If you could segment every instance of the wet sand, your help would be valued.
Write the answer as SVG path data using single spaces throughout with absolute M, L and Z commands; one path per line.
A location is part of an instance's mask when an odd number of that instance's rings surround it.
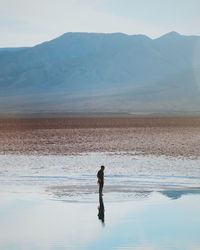
M 17 154 L 40 155 L 65 155 L 82 153 L 87 152 L 136 152 L 147 155 L 149 154 L 160 155 L 173 156 L 196 157 L 200 156 L 200 118 L 194 117 L 175 117 L 171 118 L 167 117 L 163 118 L 155 117 L 156 118 L 149 117 L 145 118 L 139 117 L 111 117 L 113 118 L 104 117 L 94 118 L 96 117 L 84 118 L 73 117 L 73 118 L 33 119 L 0 119 L 0 154 Z

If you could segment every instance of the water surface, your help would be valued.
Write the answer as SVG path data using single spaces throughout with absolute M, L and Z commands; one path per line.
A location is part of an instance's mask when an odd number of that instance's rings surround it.
M 119 154 L 107 153 L 91 153 L 68 156 L 52 156 L 0 155 L 0 249 L 6 250 L 25 249 L 58 249 L 81 250 L 128 250 L 200 250 L 200 159 L 181 158 L 158 156 L 147 156 L 130 153 Z M 102 200 L 99 200 L 96 179 L 96 173 L 102 163 L 106 166 L 104 195 Z
M 79 203 L 65 202 L 57 200 L 49 200 L 46 196 L 29 194 L 2 194 L 0 204 L 0 249 L 10 250 L 13 249 L 70 249 L 78 250 L 109 249 L 139 249 L 143 250 L 150 249 L 156 250 L 173 249 L 187 250 L 200 249 L 200 195 L 196 194 L 183 194 L 177 199 L 172 199 L 161 193 L 154 192 L 145 198 L 141 198 L 126 202 L 109 202 L 105 195 L 103 199 L 104 209 L 104 224 L 98 216 L 99 212 L 99 200 L 96 196 L 96 202 L 88 203 Z

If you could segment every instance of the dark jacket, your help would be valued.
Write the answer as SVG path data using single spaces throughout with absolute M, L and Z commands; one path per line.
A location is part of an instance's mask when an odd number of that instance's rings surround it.
M 102 184 L 104 181 L 104 174 L 103 170 L 99 170 L 97 174 L 98 181 L 99 180 Z

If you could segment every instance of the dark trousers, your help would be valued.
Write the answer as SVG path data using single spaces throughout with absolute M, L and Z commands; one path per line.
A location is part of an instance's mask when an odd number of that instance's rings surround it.
M 99 185 L 99 194 L 102 194 L 104 183 L 105 182 L 100 182 Z

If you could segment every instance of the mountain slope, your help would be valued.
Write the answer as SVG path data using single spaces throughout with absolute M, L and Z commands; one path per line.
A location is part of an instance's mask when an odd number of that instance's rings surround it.
M 143 35 L 127 35 L 120 33 L 108 34 L 86 33 L 67 33 L 51 41 L 43 43 L 31 48 L 13 49 L 6 50 L 1 49 L 0 54 L 0 113 L 30 112 L 73 112 L 77 111 L 84 112 L 116 112 L 157 111 L 161 112 L 170 111 L 199 111 L 200 97 L 200 36 L 183 36 L 175 32 L 172 32 L 153 40 Z

